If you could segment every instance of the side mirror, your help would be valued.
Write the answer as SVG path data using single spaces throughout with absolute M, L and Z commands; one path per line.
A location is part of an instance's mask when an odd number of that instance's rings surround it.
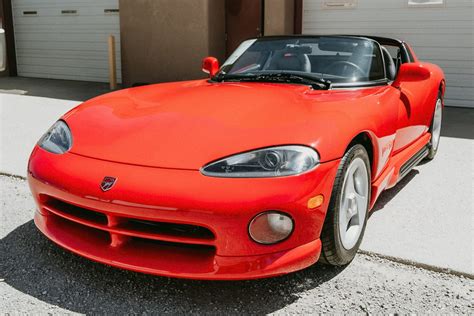
M 5 33 L 4 29 L 0 28 L 0 72 L 4 71 L 6 68 L 6 46 Z
M 406 63 L 401 65 L 397 76 L 393 84 L 394 88 L 400 88 L 401 82 L 411 82 L 422 81 L 428 79 L 431 75 L 430 71 L 421 64 L 417 63 Z
M 208 73 L 211 78 L 215 76 L 215 75 L 219 70 L 219 64 L 218 60 L 214 57 L 207 57 L 203 59 L 202 64 L 202 71 L 206 73 Z

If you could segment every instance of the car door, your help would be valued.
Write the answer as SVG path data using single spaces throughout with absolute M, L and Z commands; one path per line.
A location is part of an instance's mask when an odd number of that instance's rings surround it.
M 426 111 L 429 111 L 428 106 L 428 93 L 422 93 L 425 91 L 429 91 L 430 85 L 428 80 L 416 80 L 412 81 L 401 81 L 398 87 L 394 88 L 399 90 L 398 111 L 398 118 L 396 136 L 393 151 L 395 153 L 403 149 L 415 141 L 425 133 L 428 129 L 426 118 Z

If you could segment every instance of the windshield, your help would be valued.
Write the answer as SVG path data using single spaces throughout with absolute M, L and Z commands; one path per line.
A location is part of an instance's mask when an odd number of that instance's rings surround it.
M 335 84 L 341 83 L 346 84 L 353 84 L 370 82 L 385 79 L 383 63 L 379 44 L 371 40 L 353 37 L 323 36 L 315 37 L 262 38 L 249 40 L 242 43 L 223 65 L 218 75 L 223 80 L 226 76 L 234 79 L 240 77 L 258 76 L 264 74 L 293 74 L 316 79 Z

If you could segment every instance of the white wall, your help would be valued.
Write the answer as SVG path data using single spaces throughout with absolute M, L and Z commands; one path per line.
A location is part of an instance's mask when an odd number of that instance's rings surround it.
M 417 55 L 421 60 L 437 64 L 442 67 L 446 74 L 448 88 L 445 101 L 448 106 L 474 107 L 474 9 L 473 0 L 445 0 L 445 6 L 439 7 L 408 7 L 408 0 L 358 0 L 355 9 L 323 9 L 324 0 L 304 0 L 303 9 L 303 34 L 359 34 L 376 35 L 399 38 L 411 44 Z

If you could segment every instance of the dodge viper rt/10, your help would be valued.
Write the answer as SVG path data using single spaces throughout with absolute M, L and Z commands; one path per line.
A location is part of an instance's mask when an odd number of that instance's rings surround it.
M 330 265 L 346 265 L 354 258 L 362 239 L 370 210 L 383 190 L 393 187 L 423 159 L 433 159 L 438 149 L 445 87 L 444 74 L 438 66 L 420 61 L 408 43 L 393 39 L 364 36 L 279 36 L 246 40 L 220 67 L 216 58 L 205 57 L 201 68 L 210 75 L 208 79 L 143 86 L 114 92 L 90 100 L 69 111 L 46 132 L 32 152 L 28 167 L 28 180 L 38 208 L 34 220 L 40 231 L 58 245 L 84 257 L 116 267 L 163 276 L 198 279 L 248 279 L 275 276 L 303 269 L 320 260 Z

